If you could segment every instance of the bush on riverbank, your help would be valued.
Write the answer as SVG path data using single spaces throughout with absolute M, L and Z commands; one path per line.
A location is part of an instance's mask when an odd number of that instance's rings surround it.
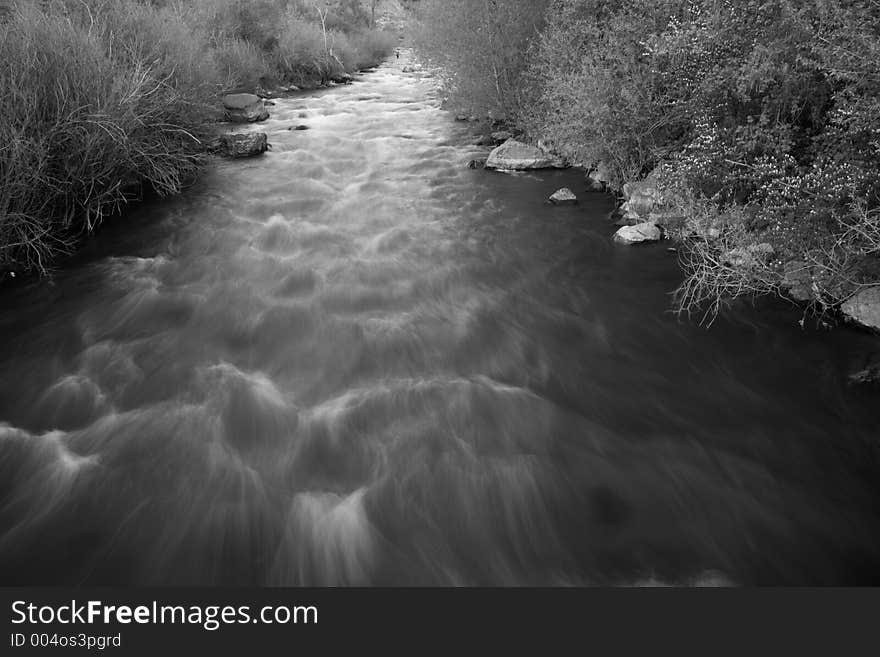
M 520 106 L 522 93 L 528 88 L 521 82 L 528 63 L 526 53 L 532 40 L 544 23 L 548 0 L 497 0 L 491 3 L 466 0 L 423 0 L 413 10 L 417 19 L 416 44 L 422 57 L 444 72 L 446 90 L 452 103 L 465 114 L 482 115 L 489 113 L 498 118 L 512 119 Z
M 146 186 L 162 194 L 177 193 L 199 168 L 218 113 L 218 97 L 228 89 L 248 89 L 284 82 L 324 81 L 333 75 L 378 63 L 394 46 L 390 35 L 349 23 L 351 0 L 323 4 L 321 15 L 312 3 L 283 0 L 197 0 L 191 2 L 132 0 L 49 0 L 39 3 L 22 0 L 0 18 L 0 206 L 0 279 L 8 272 L 45 272 L 57 255 L 71 251 L 80 236 L 91 231 Z M 325 34 L 320 18 L 336 26 Z
M 176 33 L 176 17 L 169 9 L 155 10 L 121 3 L 102 8 L 101 22 L 92 22 L 87 5 L 76 11 L 50 11 L 23 3 L 10 21 L 0 26 L 0 147 L 0 270 L 45 270 L 57 253 L 69 251 L 78 233 L 91 230 L 137 190 L 133 186 L 142 181 L 162 193 L 176 192 L 199 163 L 205 121 L 212 116 L 211 102 L 216 72 L 200 58 L 200 44 Z
M 543 18 L 545 25 L 539 32 L 529 32 L 519 47 L 530 63 L 518 76 L 510 116 L 519 129 L 554 146 L 563 155 L 588 167 L 600 165 L 614 188 L 644 176 L 663 163 L 657 179 L 667 201 L 666 215 L 688 219 L 666 227 L 683 241 L 686 280 L 677 297 L 680 309 L 710 308 L 709 318 L 730 297 L 781 291 L 824 309 L 835 307 L 861 288 L 880 281 L 880 73 L 880 5 L 871 1 L 775 0 L 553 0 Z M 453 79 L 469 78 L 470 93 L 493 97 L 492 70 L 487 60 L 476 58 L 454 70 Z M 424 31 L 446 33 L 445 22 L 456 20 L 439 0 L 423 0 L 431 5 Z M 427 41 L 430 57 L 456 68 L 456 54 L 437 58 L 432 49 L 443 49 L 442 40 Z M 739 257 L 756 249 L 766 254 L 771 247 L 773 257 Z M 521 20 L 521 25 L 536 24 L 532 16 Z M 509 4 L 529 5 L 523 0 L 506 0 Z

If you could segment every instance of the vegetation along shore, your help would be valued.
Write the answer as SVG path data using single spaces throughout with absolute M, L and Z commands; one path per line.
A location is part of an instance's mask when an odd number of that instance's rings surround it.
M 0 206 L 0 279 L 46 272 L 61 254 L 69 253 L 110 214 L 147 191 L 176 194 L 193 177 L 218 137 L 217 121 L 233 118 L 236 110 L 263 106 L 258 97 L 238 95 L 224 105 L 223 98 L 235 92 L 268 96 L 272 90 L 292 91 L 350 79 L 350 73 L 378 64 L 392 51 L 398 36 L 382 28 L 376 4 L 347 0 L 316 2 L 304 0 L 3 0 L 0 4 Z M 260 115 L 238 118 L 258 121 Z
M 674 237 L 686 276 L 675 297 L 677 308 L 709 323 L 731 299 L 777 293 L 829 316 L 841 311 L 865 326 L 880 330 L 880 74 L 880 4 L 867 0 L 494 0 L 490 2 L 423 0 L 417 4 L 421 28 L 417 44 L 424 59 L 442 72 L 450 106 L 467 116 L 505 123 L 518 137 L 588 169 L 588 187 L 608 187 L 625 201 L 617 215 L 623 241 Z

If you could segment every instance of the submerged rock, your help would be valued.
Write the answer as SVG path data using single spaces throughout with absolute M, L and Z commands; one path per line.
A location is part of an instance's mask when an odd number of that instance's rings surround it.
M 226 120 L 235 123 L 246 123 L 257 122 L 265 120 L 270 116 L 263 100 L 257 95 L 244 93 L 227 95 L 223 99 Z
M 856 373 L 849 375 L 848 380 L 849 378 L 850 383 L 863 385 L 872 384 L 876 385 L 880 384 L 880 363 L 870 366 Z
M 502 130 L 491 133 L 490 137 L 493 143 L 499 145 L 505 142 L 513 137 L 513 136 L 510 132 L 505 130 Z
M 486 168 L 504 170 L 527 170 L 553 168 L 566 168 L 566 163 L 560 158 L 537 147 L 526 144 L 514 139 L 510 139 L 503 144 L 495 148 L 490 154 L 486 164 Z
M 233 158 L 243 158 L 263 154 L 268 148 L 267 133 L 259 132 L 254 133 L 228 134 L 221 137 L 222 151 L 226 156 Z
M 292 126 L 288 128 L 288 130 L 295 131 L 305 131 L 310 129 L 311 128 L 307 125 L 301 124 L 300 125 Z
M 578 197 L 568 188 L 561 188 L 548 198 L 550 202 L 556 205 L 573 205 L 578 203 Z
M 473 159 L 469 161 L 466 165 L 468 169 L 481 169 L 485 167 L 486 161 L 485 159 Z
M 880 285 L 864 288 L 854 295 L 843 304 L 841 309 L 845 316 L 854 322 L 868 328 L 875 330 L 880 331 Z
M 659 228 L 654 224 L 650 222 L 645 222 L 640 224 L 632 226 L 624 226 L 617 231 L 614 236 L 614 241 L 624 244 L 634 244 L 646 242 L 653 242 L 661 239 L 662 234 Z

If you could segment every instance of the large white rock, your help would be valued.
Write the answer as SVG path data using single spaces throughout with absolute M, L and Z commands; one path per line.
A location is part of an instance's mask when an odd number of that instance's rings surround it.
M 568 188 L 561 188 L 549 197 L 550 202 L 556 205 L 572 205 L 578 203 L 578 197 Z
M 223 98 L 223 104 L 227 121 L 238 123 L 246 123 L 257 122 L 265 120 L 270 116 L 263 100 L 258 96 L 253 94 L 241 93 L 228 95 Z
M 614 236 L 614 241 L 624 244 L 634 244 L 646 242 L 652 242 L 660 240 L 662 235 L 660 229 L 654 224 L 650 222 L 645 222 L 640 224 L 631 226 L 624 226 L 617 231 Z
M 843 304 L 841 308 L 844 314 L 853 321 L 866 327 L 876 330 L 880 330 L 880 285 L 866 288 L 857 293 Z
M 491 152 L 485 166 L 489 169 L 510 170 L 526 170 L 552 168 L 566 168 L 565 161 L 537 147 L 526 144 L 510 138 Z

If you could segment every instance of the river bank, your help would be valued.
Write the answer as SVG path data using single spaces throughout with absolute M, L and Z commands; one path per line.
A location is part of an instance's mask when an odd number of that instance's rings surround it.
M 364 7 L 357 3 L 331 3 L 319 12 L 309 5 L 276 0 L 245 2 L 223 0 L 161 5 L 134 0 L 59 0 L 51 3 L 13 2 L 0 18 L 0 115 L 0 143 L 0 279 L 46 274 L 62 256 L 73 252 L 106 218 L 119 216 L 121 209 L 146 193 L 176 194 L 191 181 L 203 165 L 218 120 L 225 118 L 221 98 L 235 90 L 264 94 L 276 86 L 314 88 L 330 81 L 345 81 L 353 72 L 379 64 L 397 43 L 397 35 L 380 30 Z
M 466 116 L 501 118 L 528 143 L 544 142 L 550 151 L 596 172 L 589 184 L 604 183 L 625 198 L 620 240 L 656 239 L 663 233 L 675 237 L 685 277 L 673 300 L 674 308 L 709 324 L 723 307 L 761 295 L 786 297 L 822 317 L 848 317 L 875 331 L 880 325 L 880 108 L 880 83 L 874 63 L 880 55 L 880 6 L 862 3 L 828 4 L 822 0 L 719 3 L 714 0 L 610 3 L 590 0 L 505 0 L 482 4 L 422 0 L 418 13 L 420 56 L 440 73 L 450 108 Z M 627 187 L 647 193 L 628 194 Z
M 817 324 L 830 327 L 832 322 L 849 322 L 870 332 L 880 332 L 880 287 L 872 282 L 859 284 L 849 280 L 848 294 L 839 289 L 837 303 L 819 303 L 820 288 L 814 278 L 829 274 L 818 261 L 793 260 L 791 251 L 778 251 L 769 240 L 777 242 L 771 233 L 755 230 L 747 240 L 729 238 L 730 222 L 711 211 L 698 212 L 693 197 L 683 199 L 661 164 L 645 178 L 628 182 L 617 190 L 603 166 L 595 168 L 572 165 L 563 154 L 568 150 L 564 144 L 551 145 L 540 138 L 532 145 L 521 130 L 502 121 L 459 114 L 455 120 L 467 123 L 474 134 L 473 145 L 485 149 L 465 164 L 469 168 L 507 171 L 538 171 L 575 166 L 585 176 L 577 187 L 559 189 L 546 200 L 555 204 L 577 204 L 579 194 L 600 192 L 610 194 L 616 199 L 616 206 L 609 218 L 618 228 L 613 237 L 614 242 L 632 246 L 672 239 L 674 246 L 669 249 L 683 254 L 682 267 L 688 274 L 684 285 L 676 291 L 675 306 L 678 312 L 696 320 L 702 325 L 710 326 L 725 307 L 740 297 L 755 298 L 774 289 L 778 295 L 803 309 L 800 325 L 811 315 Z M 704 273 L 704 277 L 725 276 L 725 295 L 699 288 L 705 281 L 693 282 L 693 268 L 709 266 L 694 257 L 695 250 L 712 259 L 713 271 Z M 879 362 L 853 376 L 863 383 L 878 382 Z M 780 282 L 767 272 L 771 268 L 785 272 Z M 421 65 L 414 65 L 413 72 L 423 71 Z M 870 226 L 861 226 L 861 231 L 870 231 Z M 763 276 L 761 285 L 754 281 Z

